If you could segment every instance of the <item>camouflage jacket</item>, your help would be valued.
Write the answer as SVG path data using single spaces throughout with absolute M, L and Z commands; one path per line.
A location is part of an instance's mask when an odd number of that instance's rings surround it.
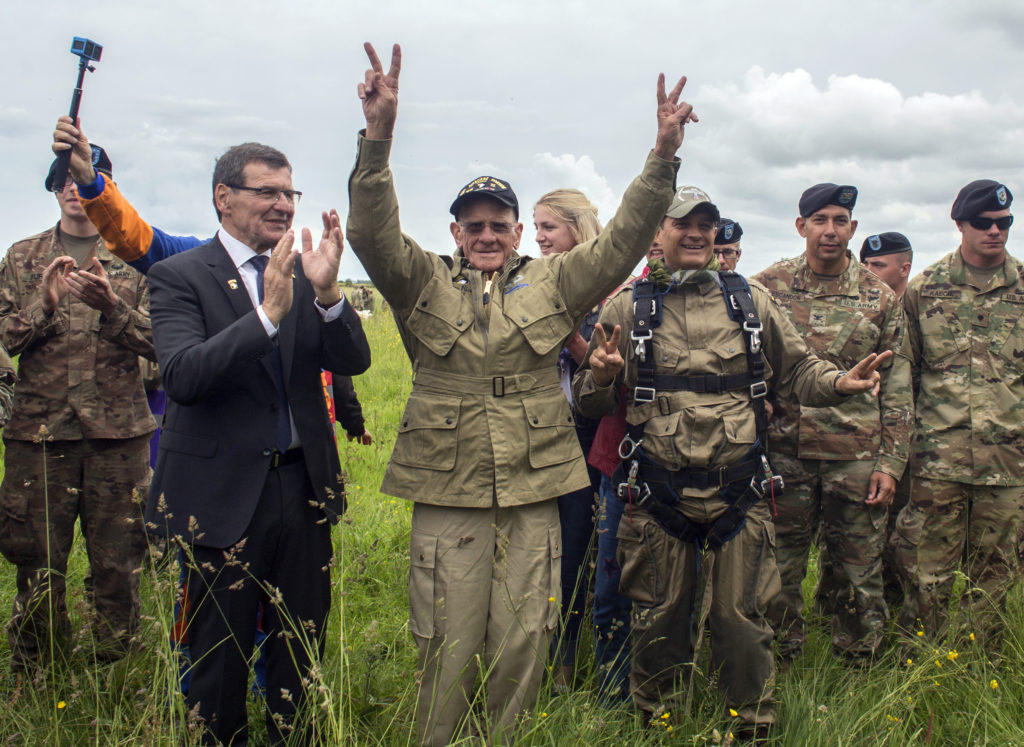
M 12 412 L 13 391 L 16 380 L 16 375 L 13 363 L 6 350 L 0 345 L 0 428 L 4 427 L 9 420 Z
M 818 356 L 846 370 L 872 352 L 896 351 L 896 356 L 881 368 L 881 389 L 878 398 L 856 397 L 830 408 L 804 406 L 783 391 L 775 393 L 775 412 L 769 427 L 769 450 L 803 459 L 857 461 L 875 461 L 874 469 L 899 479 L 904 471 L 909 454 L 913 406 L 910 384 L 910 363 L 904 347 L 905 319 L 895 294 L 883 281 L 858 263 L 848 251 L 849 267 L 837 280 L 819 280 L 803 256 L 780 261 L 755 276 L 787 312 L 801 336 Z
M 68 293 L 49 318 L 43 313 L 41 286 L 42 272 L 53 259 L 65 253 L 56 227 L 12 245 L 0 265 L 0 340 L 12 355 L 20 355 L 12 417 L 3 434 L 6 439 L 29 440 L 38 436 L 40 426 L 45 425 L 54 440 L 78 440 L 83 438 L 122 439 L 151 433 L 156 426 L 148 407 L 138 366 L 138 355 L 155 359 L 148 307 L 148 286 L 143 276 L 107 251 L 101 238 L 97 240 L 96 253 L 119 300 L 116 311 L 108 318 Z
M 916 403 L 916 433 L 910 466 L 914 475 L 978 485 L 1024 486 L 1024 266 L 1010 255 L 984 289 L 975 284 L 958 250 L 933 264 L 912 280 L 902 300 L 907 316 Z
M 414 372 L 413 388 L 398 426 L 397 440 L 381 488 L 382 492 L 430 504 L 467 507 L 514 506 L 549 499 L 590 484 L 567 400 L 558 383 L 557 361 L 562 347 L 586 314 L 626 277 L 645 253 L 672 198 L 677 164 L 650 155 L 642 174 L 627 188 L 620 208 L 600 237 L 563 254 L 535 260 L 513 254 L 494 277 L 486 302 L 484 275 L 459 256 L 445 258 L 424 250 L 400 231 L 398 203 L 387 161 L 391 142 L 359 139 L 359 157 L 349 182 L 350 209 L 346 236 L 376 288 L 390 304 Z
M 643 445 L 645 454 L 664 468 L 675 471 L 685 468 L 714 469 L 735 465 L 748 456 L 757 436 L 749 387 L 717 393 L 685 391 L 658 392 L 651 403 L 628 404 L 625 418 L 629 424 L 644 424 Z M 663 296 L 662 323 L 652 332 L 655 375 L 743 374 L 749 371 L 742 327 L 729 316 L 717 273 L 699 272 L 680 285 L 675 285 Z M 760 284 L 750 281 L 753 301 L 763 326 L 762 343 L 766 382 L 771 390 L 808 403 L 827 405 L 847 400 L 833 386 L 840 370 L 810 354 L 785 314 Z M 613 383 L 598 388 L 586 363 L 577 373 L 573 382 L 574 404 L 586 417 L 598 417 L 618 411 L 620 385 L 635 386 L 638 357 L 630 337 L 634 321 L 632 286 L 627 286 L 605 304 L 599 321 L 622 327 L 619 349 L 626 365 Z M 719 488 L 685 488 L 684 495 L 704 499 L 716 496 Z M 691 518 L 706 520 L 710 518 L 691 514 Z

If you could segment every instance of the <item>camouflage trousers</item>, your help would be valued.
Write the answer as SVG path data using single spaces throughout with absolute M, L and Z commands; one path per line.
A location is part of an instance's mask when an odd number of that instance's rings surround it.
M 622 517 L 618 529 L 618 558 L 621 568 L 620 591 L 634 602 L 631 625 L 632 647 L 630 682 L 637 708 L 650 714 L 682 707 L 694 657 L 694 644 L 703 601 L 710 594 L 711 669 L 718 671 L 718 683 L 727 708 L 735 709 L 745 726 L 775 722 L 774 695 L 775 665 L 771 650 L 772 631 L 765 618 L 766 603 L 778 592 L 779 584 L 774 558 L 775 537 L 768 508 L 763 501 L 750 508 L 745 523 L 737 535 L 702 558 L 703 572 L 698 572 L 698 549 L 694 543 L 685 543 L 667 534 L 650 514 L 636 507 Z
M 898 482 L 893 500 L 889 507 L 886 535 L 887 539 L 883 555 L 882 573 L 884 597 L 890 610 L 902 607 L 906 602 L 904 591 L 908 580 L 906 569 L 916 562 L 916 545 L 909 544 L 903 532 L 896 532 L 897 517 L 908 503 L 912 478 L 908 471 Z M 816 541 L 819 550 L 818 563 L 818 580 L 815 592 L 815 602 L 819 612 L 831 617 L 835 609 L 835 600 L 841 584 L 834 574 L 823 533 L 819 531 Z
M 109 659 L 123 654 L 139 620 L 139 573 L 147 546 L 141 507 L 149 484 L 149 436 L 126 439 L 93 439 L 40 443 L 6 439 L 5 475 L 0 494 L 0 552 L 17 567 L 17 588 L 8 634 L 13 670 L 23 669 L 49 657 L 50 649 L 71 633 L 65 598 L 67 565 L 73 542 L 76 519 L 80 521 L 90 565 L 91 592 L 96 614 L 95 638 L 98 658 Z
M 810 547 L 820 528 L 832 567 L 836 593 L 831 625 L 833 646 L 836 651 L 852 656 L 873 656 L 883 641 L 888 614 L 882 583 L 882 557 L 885 544 L 888 512 L 886 507 L 864 505 L 867 490 L 874 463 L 870 461 L 840 461 L 804 460 L 777 454 L 772 456 L 775 468 L 785 478 L 785 491 L 776 501 L 777 558 L 783 591 L 770 602 L 768 616 L 776 632 L 779 654 L 785 658 L 796 658 L 802 651 L 807 635 L 807 625 L 803 613 L 802 583 L 805 578 Z
M 893 538 L 902 553 L 911 560 L 907 569 L 908 602 L 899 618 L 900 628 L 913 634 L 922 629 L 928 637 L 940 638 L 948 631 L 949 607 L 956 572 L 961 569 L 969 579 L 960 607 L 967 614 L 961 624 L 983 641 L 989 650 L 998 650 L 1002 640 L 1000 616 L 1008 590 L 1019 574 L 1021 533 L 1024 528 L 1024 487 L 979 486 L 914 476 L 910 503 L 899 515 Z

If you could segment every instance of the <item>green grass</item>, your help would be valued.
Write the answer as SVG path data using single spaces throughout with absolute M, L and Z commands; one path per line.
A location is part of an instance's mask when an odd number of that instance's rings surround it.
M 335 530 L 334 601 L 317 702 L 326 745 L 403 745 L 411 743 L 416 654 L 407 626 L 407 549 L 411 503 L 381 495 L 377 490 L 393 443 L 395 427 L 410 386 L 410 368 L 390 315 L 382 312 L 365 322 L 374 352 L 374 369 L 355 381 L 374 443 L 368 447 L 348 443 L 341 434 L 341 455 L 348 474 L 349 511 Z M 965 640 L 951 657 L 950 645 L 932 649 L 922 642 L 910 666 L 899 663 L 894 649 L 871 669 L 852 668 L 832 657 L 825 621 L 815 618 L 805 655 L 780 678 L 777 689 L 780 723 L 772 743 L 782 745 L 1024 745 L 1024 611 L 1019 591 L 1011 595 L 1003 657 L 996 666 Z M 31 681 L 17 681 L 10 673 L 6 639 L 0 643 L 0 745 L 173 745 L 190 742 L 184 727 L 188 722 L 176 684 L 176 668 L 168 643 L 176 567 L 143 570 L 142 652 L 109 666 L 90 659 L 89 614 L 81 588 L 87 564 L 81 542 L 77 543 L 69 571 L 69 606 L 75 631 L 67 660 Z M 530 745 L 634 745 L 727 743 L 731 725 L 717 694 L 698 681 L 691 715 L 675 713 L 646 729 L 628 707 L 604 708 L 593 694 L 593 674 L 587 664 L 589 648 L 581 648 L 581 688 L 557 697 L 546 683 L 535 709 L 523 718 L 516 743 Z M 14 592 L 14 568 L 0 562 L 0 614 L 6 620 Z M 252 744 L 262 744 L 266 737 L 258 705 L 250 708 Z

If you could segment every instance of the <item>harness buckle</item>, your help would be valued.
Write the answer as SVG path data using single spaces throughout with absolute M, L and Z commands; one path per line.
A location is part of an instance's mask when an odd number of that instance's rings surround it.
M 653 338 L 653 331 L 649 329 L 638 331 L 634 328 L 631 332 L 630 339 L 637 343 L 634 351 L 641 362 L 646 361 L 646 343 Z
M 765 495 L 773 495 L 781 494 L 784 488 L 784 481 L 781 475 L 774 475 L 766 456 L 762 453 L 761 458 L 763 472 L 765 477 L 760 482 L 760 489 L 762 497 Z M 756 476 L 752 479 L 756 482 Z
M 763 324 L 758 320 L 753 322 L 745 321 L 742 326 L 743 331 L 748 334 L 750 341 L 750 350 L 753 354 L 761 351 L 761 337 L 760 335 L 763 330 Z
M 656 389 L 652 387 L 646 387 L 638 386 L 633 388 L 633 397 L 634 403 L 638 403 L 643 404 L 653 402 L 656 395 Z
M 768 389 L 766 382 L 762 380 L 752 383 L 750 386 L 750 394 L 752 399 L 756 399 L 763 398 L 767 395 Z
M 631 458 L 642 444 L 643 440 L 634 441 L 627 433 L 620 442 L 618 449 L 618 454 L 621 460 L 625 460 Z M 624 452 L 624 448 L 629 450 Z

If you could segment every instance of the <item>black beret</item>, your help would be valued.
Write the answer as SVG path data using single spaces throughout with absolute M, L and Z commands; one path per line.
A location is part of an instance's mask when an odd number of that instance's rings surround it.
M 112 178 L 112 164 L 105 150 L 100 146 L 91 143 L 90 145 L 92 152 L 92 163 L 95 170 L 105 174 L 105 175 Z M 57 167 L 57 159 L 54 159 L 49 169 L 44 185 L 47 191 L 55 191 L 53 182 Z M 64 185 L 60 185 L 56 191 L 61 191 Z
M 471 181 L 461 189 L 450 207 L 450 212 L 457 220 L 459 210 L 466 201 L 481 195 L 492 198 L 513 209 L 516 219 L 519 217 L 519 207 L 516 195 L 508 183 L 490 176 L 481 176 Z
M 715 240 L 715 245 L 723 245 L 736 243 L 740 240 L 743 234 L 743 230 L 739 223 L 727 218 L 721 218 Z
M 856 187 L 849 185 L 837 185 L 833 183 L 822 183 L 813 186 L 804 191 L 799 201 L 798 207 L 800 216 L 806 218 L 828 205 L 836 205 L 846 208 L 852 212 L 857 200 L 858 192 Z
M 908 239 L 902 234 L 898 232 L 886 232 L 870 236 L 863 242 L 860 252 L 860 262 L 865 262 L 869 256 L 878 256 L 894 254 L 905 252 L 912 248 Z
M 962 221 L 977 217 L 980 213 L 988 211 L 1000 211 L 1010 207 L 1013 197 L 1009 189 L 1001 183 L 988 179 L 973 181 L 962 188 L 954 201 L 951 212 L 952 219 L 956 221 Z

